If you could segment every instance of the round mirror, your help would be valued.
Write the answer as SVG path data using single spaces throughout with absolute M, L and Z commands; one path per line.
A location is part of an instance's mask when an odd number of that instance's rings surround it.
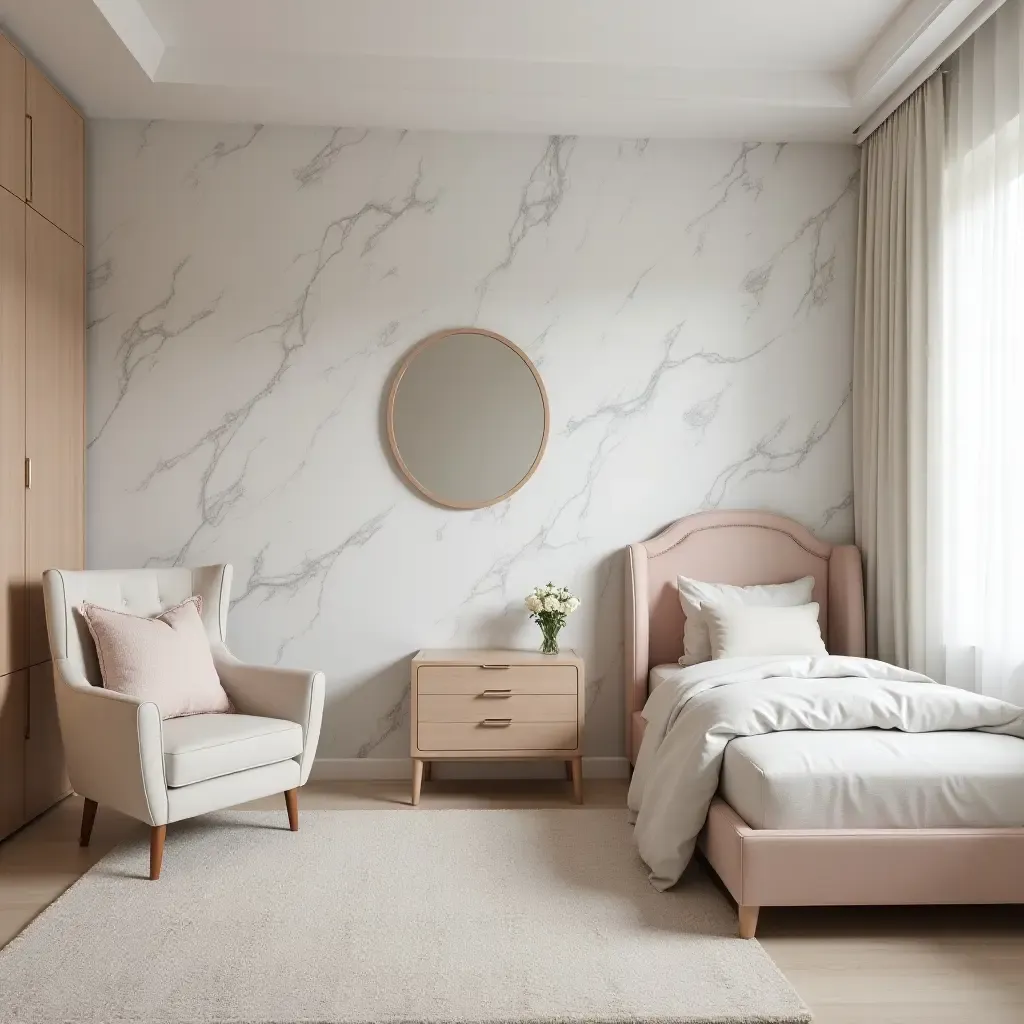
M 387 408 L 387 428 L 394 459 L 411 484 L 433 502 L 450 508 L 473 509 L 495 504 L 522 487 L 540 463 L 548 435 L 548 400 L 535 366 L 517 346 L 497 334 L 469 327 L 435 334 L 414 347 L 400 366 L 390 392 Z

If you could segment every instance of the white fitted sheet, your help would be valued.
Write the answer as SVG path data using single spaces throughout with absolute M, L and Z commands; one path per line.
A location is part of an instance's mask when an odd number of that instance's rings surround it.
M 760 829 L 1001 827 L 1024 827 L 1024 739 L 971 731 L 955 732 L 909 733 L 877 728 L 851 731 L 795 731 L 736 738 L 726 747 L 718 792 L 751 827 Z
M 649 693 L 653 693 L 658 686 L 667 679 L 680 673 L 680 665 L 674 661 L 674 663 L 655 666 L 649 673 Z

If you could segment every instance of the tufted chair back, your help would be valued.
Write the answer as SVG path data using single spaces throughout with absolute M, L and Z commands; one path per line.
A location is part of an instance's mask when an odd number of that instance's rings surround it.
M 101 686 L 102 682 L 94 644 L 80 609 L 84 601 L 150 618 L 196 594 L 202 597 L 202 616 L 211 644 L 224 644 L 232 574 L 232 567 L 226 564 L 189 568 L 162 568 L 127 570 L 50 570 L 44 575 L 43 592 L 51 655 L 54 661 L 67 660 L 70 668 L 80 670 L 92 685 Z

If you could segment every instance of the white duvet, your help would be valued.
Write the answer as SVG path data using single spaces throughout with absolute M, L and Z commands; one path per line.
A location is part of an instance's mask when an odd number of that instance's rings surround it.
M 638 847 L 655 888 L 666 889 L 677 882 L 689 860 L 719 783 L 719 771 L 726 746 L 732 738 L 791 730 L 843 730 L 879 728 L 916 732 L 978 730 L 1024 737 L 1024 711 L 1014 705 L 937 683 L 924 676 L 873 660 L 832 656 L 738 658 L 707 662 L 681 670 L 653 691 L 642 713 L 647 725 L 627 799 Z

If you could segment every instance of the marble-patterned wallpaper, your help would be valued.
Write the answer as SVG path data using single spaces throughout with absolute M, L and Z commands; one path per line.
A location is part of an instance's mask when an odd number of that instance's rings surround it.
M 788 513 L 832 540 L 851 536 L 850 390 L 857 159 L 853 146 L 583 139 L 175 123 L 96 122 L 91 125 L 88 422 L 88 561 L 94 567 L 232 562 L 236 570 L 228 640 L 243 659 L 325 669 L 329 692 L 320 755 L 326 758 L 406 756 L 408 659 L 419 646 L 536 645 L 540 635 L 521 607 L 526 590 L 549 579 L 572 587 L 584 602 L 563 635 L 589 662 L 587 753 L 622 754 L 622 547 L 702 508 L 757 507 Z M 441 327 L 474 324 L 505 334 L 535 359 L 549 392 L 553 427 L 546 456 L 530 483 L 505 504 L 479 512 L 449 512 L 427 504 L 406 487 L 392 466 L 382 430 L 382 396 L 399 359 L 414 342 Z

